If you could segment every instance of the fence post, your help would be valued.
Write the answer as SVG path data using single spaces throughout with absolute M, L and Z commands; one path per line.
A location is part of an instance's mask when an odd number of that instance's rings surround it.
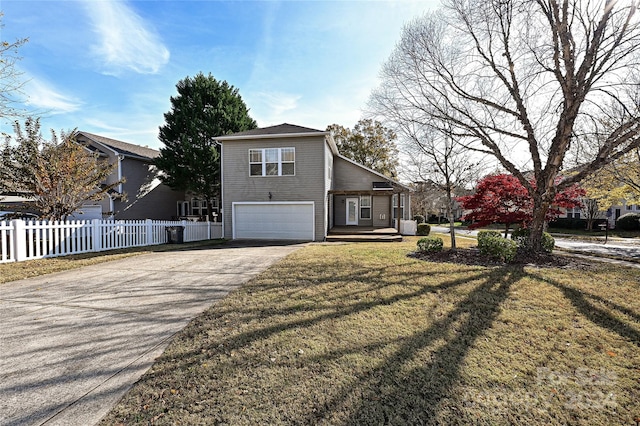
M 153 239 L 153 229 L 152 220 L 150 219 L 146 219 L 146 232 L 146 238 L 145 245 L 149 246 L 155 244 L 155 242 Z
M 92 219 L 92 252 L 98 252 L 102 250 L 101 241 L 102 243 L 100 225 L 101 221 L 100 219 Z
M 208 216 L 207 219 L 207 239 L 210 240 L 211 240 L 211 221 L 210 223 Z
M 26 260 L 27 256 L 27 240 L 25 224 L 23 220 L 18 219 L 10 221 L 14 229 L 13 236 L 14 241 L 13 242 L 14 258 L 16 262 Z

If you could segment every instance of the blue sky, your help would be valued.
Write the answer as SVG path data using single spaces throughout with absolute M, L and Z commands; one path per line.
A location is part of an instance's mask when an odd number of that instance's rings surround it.
M 28 81 L 24 89 L 29 109 L 40 112 L 44 135 L 51 128 L 57 131 L 76 128 L 133 143 L 159 148 L 158 129 L 164 122 L 163 113 L 168 112 L 177 81 L 203 71 L 238 88 L 260 127 L 286 122 L 321 129 L 334 122 L 351 128 L 361 117 L 371 90 L 376 87 L 381 66 L 394 49 L 404 23 L 437 6 L 438 0 L 404 1 L 189 1 L 15 0 L 0 0 L 0 8 L 4 13 L 1 40 L 29 37 L 29 42 L 21 48 L 19 67 Z M 10 125 L 1 122 L 1 131 L 12 133 Z

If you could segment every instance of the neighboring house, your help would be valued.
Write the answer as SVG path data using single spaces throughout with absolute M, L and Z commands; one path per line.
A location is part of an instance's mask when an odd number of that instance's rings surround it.
M 446 191 L 438 184 L 430 180 L 413 182 L 411 185 L 414 191 L 411 198 L 411 209 L 414 214 L 424 216 L 425 220 L 448 221 L 447 208 L 448 201 Z M 454 199 L 453 216 L 456 221 L 460 219 L 465 213 L 465 211 L 455 198 L 467 195 L 471 195 L 473 191 L 462 188 L 456 188 L 452 191 Z
M 82 131 L 77 134 L 76 141 L 91 151 L 97 153 L 108 162 L 116 165 L 115 170 L 105 183 L 113 183 L 124 177 L 126 181 L 119 185 L 100 202 L 86 205 L 81 208 L 85 214 L 74 215 L 74 219 L 87 219 L 101 217 L 119 220 L 133 220 L 144 219 L 169 220 L 192 215 L 191 200 L 186 200 L 184 192 L 175 191 L 160 182 L 158 170 L 152 165 L 153 159 L 160 155 L 159 151 Z M 196 199 L 198 208 L 197 212 L 200 216 L 200 203 Z
M 315 241 L 323 241 L 333 227 L 399 228 L 397 219 L 411 218 L 409 193 L 412 189 L 340 155 L 330 133 L 289 124 L 251 130 L 217 138 L 222 154 L 222 208 L 224 237 L 231 239 L 281 239 Z
M 14 193 L 9 194 L 0 194 L 0 221 L 7 220 L 14 218 L 18 218 L 33 219 L 37 218 L 36 212 L 30 209 L 26 205 L 30 200 L 30 199 Z
M 628 203 L 625 199 L 621 205 L 614 205 L 610 207 L 611 214 L 608 218 L 609 226 L 611 228 L 615 228 L 617 219 L 621 216 L 630 213 L 640 213 L 640 204 L 634 204 Z M 585 210 L 578 207 L 571 209 L 561 209 L 562 213 L 558 218 L 579 219 L 587 219 L 588 215 Z M 606 219 L 607 217 L 605 211 L 600 211 L 595 215 L 595 219 Z

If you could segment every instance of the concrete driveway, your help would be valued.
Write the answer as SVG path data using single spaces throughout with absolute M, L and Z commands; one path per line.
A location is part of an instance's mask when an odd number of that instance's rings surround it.
M 189 321 L 220 299 L 275 262 L 302 246 L 273 244 L 254 246 L 246 244 L 226 244 L 215 248 L 148 254 L 65 272 L 0 285 L 0 426 L 39 425 L 92 425 L 99 421 L 161 354 L 173 335 L 186 326 Z

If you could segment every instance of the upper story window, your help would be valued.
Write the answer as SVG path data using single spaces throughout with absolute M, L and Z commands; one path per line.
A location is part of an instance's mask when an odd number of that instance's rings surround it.
M 293 176 L 295 173 L 295 148 L 291 147 L 287 148 L 277 148 L 249 149 L 250 176 Z

